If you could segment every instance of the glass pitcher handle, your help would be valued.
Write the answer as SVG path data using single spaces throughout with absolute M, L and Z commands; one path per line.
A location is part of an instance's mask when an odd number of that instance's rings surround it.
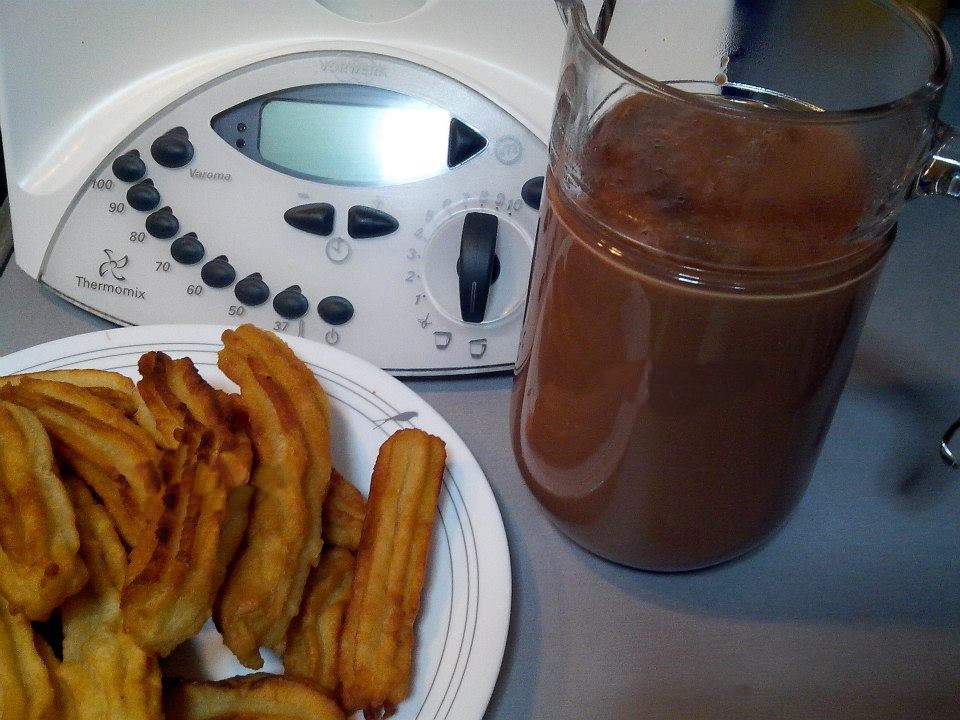
M 942 195 L 950 197 L 960 197 L 960 133 L 946 123 L 938 122 L 932 150 L 915 183 L 914 196 L 931 195 Z M 953 469 L 960 469 L 960 448 L 956 447 L 955 439 L 960 442 L 960 417 L 944 431 L 940 442 L 939 453 L 944 462 Z
M 918 176 L 914 189 L 914 196 L 941 195 L 952 197 L 960 197 L 960 133 L 945 123 L 939 122 L 936 130 L 932 150 Z

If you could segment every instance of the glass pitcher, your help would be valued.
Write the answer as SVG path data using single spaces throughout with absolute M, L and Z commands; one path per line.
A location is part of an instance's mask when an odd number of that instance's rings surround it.
M 512 397 L 512 439 L 522 476 L 557 526 L 576 541 L 603 557 L 634 567 L 663 571 L 690 570 L 722 562 L 758 546 L 782 525 L 807 484 L 850 368 L 858 338 L 901 208 L 910 197 L 933 193 L 958 195 L 956 135 L 936 115 L 952 61 L 940 30 L 916 11 L 885 0 L 646 0 L 605 4 L 594 30 L 581 2 L 557 0 L 569 28 L 556 102 L 539 232 Z

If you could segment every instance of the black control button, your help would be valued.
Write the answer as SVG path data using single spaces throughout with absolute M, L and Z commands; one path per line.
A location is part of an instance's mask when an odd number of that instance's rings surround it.
M 270 291 L 268 286 L 262 279 L 260 273 L 254 273 L 238 281 L 234 289 L 235 294 L 238 300 L 245 305 L 254 306 L 263 304 L 270 297 Z
M 120 180 L 126 182 L 134 182 L 141 179 L 146 174 L 146 167 L 137 150 L 131 150 L 117 157 L 113 162 L 111 167 L 114 175 Z
M 296 319 L 301 317 L 307 313 L 309 309 L 309 303 L 307 299 L 303 294 L 299 286 L 295 285 L 280 292 L 274 297 L 273 306 L 276 312 L 282 317 L 286 319 Z
M 141 211 L 148 211 L 153 210 L 159 206 L 161 199 L 160 193 L 155 187 L 152 179 L 145 179 L 129 188 L 126 194 L 126 198 L 129 205 L 135 209 Z
M 179 263 L 191 265 L 201 261 L 205 253 L 205 249 L 202 243 L 198 239 L 196 233 L 190 232 L 174 240 L 170 247 L 171 256 Z
M 394 217 L 380 210 L 365 206 L 352 206 L 348 212 L 348 234 L 355 239 L 362 239 L 385 236 L 399 229 L 399 223 Z
M 447 166 L 451 168 L 462 163 L 480 152 L 486 147 L 487 141 L 483 136 L 456 118 L 452 118 L 450 122 L 448 142 Z
M 284 220 L 293 227 L 306 232 L 323 236 L 331 235 L 333 228 L 335 211 L 333 206 L 327 203 L 310 203 L 288 209 L 284 214 Z
M 206 285 L 216 288 L 222 288 L 227 287 L 233 283 L 236 277 L 236 272 L 226 256 L 221 255 L 211 260 L 204 264 L 201 270 L 201 278 Z
M 465 217 L 461 238 L 460 256 L 457 265 L 461 314 L 462 318 L 465 322 L 480 323 L 484 318 L 490 287 L 494 281 L 497 258 L 495 254 L 498 230 L 498 221 L 496 215 L 480 212 L 468 212 Z
M 350 301 L 340 296 L 328 296 L 321 300 L 318 305 L 318 313 L 323 320 L 332 325 L 341 325 L 349 321 L 354 316 L 354 307 Z
M 170 207 L 165 207 L 152 213 L 146 218 L 145 225 L 147 231 L 153 236 L 160 239 L 168 239 L 176 235 L 180 228 L 179 222 Z
M 539 210 L 542 197 L 544 182 L 544 176 L 539 176 L 528 179 L 523 185 L 521 189 L 521 196 L 525 203 L 531 208 L 535 210 Z
M 170 130 L 156 139 L 151 146 L 151 154 L 156 162 L 167 168 L 176 168 L 183 167 L 191 161 L 194 155 L 194 147 L 188 138 L 187 130 L 181 126 Z

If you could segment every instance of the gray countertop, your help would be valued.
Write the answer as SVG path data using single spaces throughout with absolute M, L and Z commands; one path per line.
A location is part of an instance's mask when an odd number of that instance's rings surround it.
M 500 677 L 486 716 L 489 720 L 613 718 L 960 718 L 960 474 L 947 468 L 936 455 L 939 436 L 960 413 L 960 203 L 940 198 L 915 199 L 906 209 L 861 341 L 857 359 L 808 491 L 785 528 L 765 546 L 742 559 L 710 570 L 681 574 L 651 574 L 602 562 L 568 541 L 550 525 L 523 484 L 511 453 L 508 434 L 509 375 L 406 382 L 448 420 L 476 455 L 497 496 L 510 542 L 514 591 L 510 632 Z M 52 339 L 111 326 L 42 289 L 11 261 L 0 277 L 0 355 Z M 943 119 L 960 124 L 960 92 L 951 88 L 944 105 Z M 960 15 L 946 18 L 947 34 L 960 38 Z

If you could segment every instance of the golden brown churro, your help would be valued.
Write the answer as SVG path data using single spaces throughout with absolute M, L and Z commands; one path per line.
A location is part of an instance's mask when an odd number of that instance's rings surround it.
M 111 591 L 119 592 L 123 586 L 127 565 L 127 553 L 112 520 L 104 507 L 98 503 L 87 486 L 77 478 L 66 476 L 64 482 L 74 508 L 80 543 L 80 554 L 89 572 L 89 588 L 94 594 L 103 595 Z
M 131 637 L 123 631 L 119 600 L 126 564 L 126 551 L 115 527 L 103 506 L 99 505 L 85 484 L 68 476 L 66 483 L 75 508 L 80 539 L 80 552 L 90 572 L 90 582 L 85 590 L 67 599 L 61 607 L 63 634 L 62 662 L 46 652 L 46 661 L 54 681 L 62 720 L 161 720 L 160 671 L 155 657 L 143 651 Z
M 224 347 L 217 358 L 220 369 L 240 387 L 240 402 L 249 415 L 252 439 L 258 460 L 252 477 L 255 493 L 245 543 L 232 566 L 213 615 L 227 645 L 247 667 L 262 667 L 261 645 L 282 653 L 288 626 L 297 613 L 308 573 L 317 562 L 322 544 L 321 513 L 330 478 L 329 410 L 326 396 L 313 374 L 285 343 L 272 333 L 244 324 L 235 331 L 228 330 L 223 333 Z
M 157 467 L 161 454 L 150 435 L 123 412 L 88 388 L 72 384 L 33 377 L 24 377 L 17 383 L 0 386 L 0 398 L 33 410 L 50 437 L 56 456 L 65 463 L 95 491 L 102 500 L 127 544 L 132 545 L 148 521 L 159 509 L 160 479 Z
M 446 456 L 444 441 L 417 429 L 404 429 L 395 433 L 381 447 L 373 473 L 352 591 L 342 634 L 339 664 L 342 705 L 349 711 L 362 709 L 368 718 L 389 716 L 409 692 L 412 667 L 415 619 L 418 613 L 432 531 Z
M 57 663 L 51 658 L 52 672 L 58 684 L 60 703 L 65 706 L 61 716 L 70 720 L 158 720 L 162 717 L 160 668 L 155 657 L 144 652 L 131 637 L 122 631 L 118 594 L 114 589 L 101 595 L 86 591 L 67 600 L 62 609 L 64 638 L 63 643 L 63 662 Z
M 123 412 L 127 416 L 132 418 L 145 411 L 145 407 L 140 399 L 132 380 L 116 372 L 96 369 L 60 369 L 33 372 L 0 377 L 0 385 L 17 384 L 24 378 L 31 378 L 66 383 L 85 388 Z
M 333 547 L 323 551 L 320 561 L 310 574 L 302 602 L 300 613 L 291 624 L 283 657 L 285 673 L 309 680 L 330 693 L 336 692 L 339 682 L 339 674 L 337 664 L 342 626 L 347 604 L 351 595 L 355 560 L 353 554 L 345 548 Z
M 359 546 L 366 508 L 364 498 L 360 491 L 340 474 L 337 470 L 333 468 L 328 492 L 323 505 L 322 515 L 323 539 L 325 543 L 355 551 Z
M 218 437 L 188 416 L 185 428 L 174 431 L 180 446 L 174 451 L 168 451 L 163 462 L 165 489 L 161 514 L 149 524 L 132 552 L 121 599 L 124 629 L 147 651 L 166 657 L 177 645 L 195 635 L 210 616 L 215 597 L 225 577 L 228 565 L 242 538 L 243 522 L 225 523 L 226 517 L 243 518 L 253 489 L 247 485 L 233 485 L 234 479 L 219 461 Z
M 190 358 L 172 359 L 164 353 L 153 351 L 145 353 L 137 364 L 142 377 L 136 387 L 153 419 L 162 447 L 175 450 L 179 443 L 175 431 L 184 427 L 187 414 L 215 434 L 218 450 L 218 459 L 230 477 L 224 481 L 232 486 L 247 483 L 252 463 L 252 445 L 249 437 L 247 418 L 236 402 L 236 397 L 212 387 L 201 376 Z
M 37 642 L 29 619 L 20 612 L 12 612 L 6 600 L 0 595 L 0 717 L 6 720 L 54 720 L 59 717 L 51 677 L 38 649 Z
M 345 720 L 343 712 L 332 699 L 314 687 L 283 676 L 257 673 L 216 682 L 184 682 L 177 685 L 165 698 L 166 720 Z
M 40 422 L 31 411 L 0 401 L 0 595 L 5 596 L 14 611 L 21 611 L 31 620 L 45 620 L 64 599 L 78 591 L 87 582 L 87 571 L 78 553 L 80 544 L 73 511 L 66 490 L 57 473 L 49 439 Z

